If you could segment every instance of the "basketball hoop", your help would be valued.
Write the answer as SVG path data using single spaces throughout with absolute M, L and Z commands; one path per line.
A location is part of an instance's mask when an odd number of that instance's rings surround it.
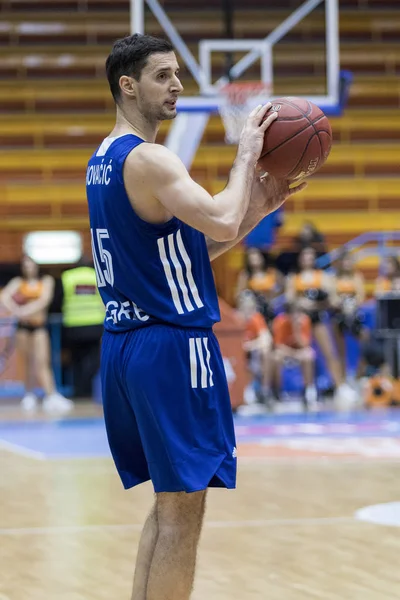
M 245 121 L 252 109 L 259 104 L 265 104 L 271 92 L 271 85 L 264 82 L 234 82 L 224 85 L 219 91 L 220 95 L 219 112 L 225 128 L 225 141 L 229 144 L 237 144 Z

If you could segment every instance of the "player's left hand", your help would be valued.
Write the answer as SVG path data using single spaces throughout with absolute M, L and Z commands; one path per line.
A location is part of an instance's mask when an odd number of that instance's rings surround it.
M 290 187 L 290 182 L 286 180 L 280 180 L 267 173 L 263 173 L 257 168 L 256 176 L 253 185 L 251 200 L 252 205 L 256 208 L 259 208 L 261 214 L 265 216 L 277 210 L 290 196 L 303 190 L 308 186 L 306 181 Z

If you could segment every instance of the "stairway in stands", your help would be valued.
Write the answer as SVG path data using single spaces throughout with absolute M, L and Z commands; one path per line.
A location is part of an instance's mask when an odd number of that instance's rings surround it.
M 114 107 L 104 76 L 104 61 L 113 40 L 128 33 L 128 0 L 3 0 L 0 15 L 0 227 L 5 259 L 14 260 L 18 255 L 23 232 L 34 229 L 73 228 L 87 232 L 84 180 L 85 164 L 95 146 L 107 135 L 113 123 Z M 399 0 L 341 0 L 341 67 L 353 71 L 354 80 L 348 109 L 343 117 L 332 119 L 335 145 L 328 163 L 312 181 L 306 192 L 287 203 L 285 225 L 279 239 L 279 247 L 287 245 L 305 217 L 314 221 L 327 237 L 330 247 L 336 246 L 364 231 L 399 228 L 400 149 L 400 27 Z M 275 50 L 275 94 L 318 94 L 324 91 L 324 14 L 317 11 L 294 29 Z M 181 0 L 165 0 L 163 5 L 194 52 L 201 37 L 223 37 L 223 17 L 211 0 L 191 0 L 190 4 Z M 224 183 L 235 151 L 223 145 L 223 127 L 217 116 L 210 121 L 193 166 L 193 175 L 213 192 L 218 191 Z M 247 0 L 243 9 L 237 8 L 235 31 L 237 37 L 257 38 L 265 35 L 288 14 L 287 8 L 300 5 L 298 0 L 271 0 L 269 18 L 265 19 L 264 0 Z M 159 24 L 148 15 L 147 31 L 161 34 Z M 185 93 L 194 93 L 195 89 L 183 69 Z M 217 56 L 213 64 L 215 74 L 220 73 L 223 65 Z M 164 139 L 168 126 L 164 124 L 160 133 L 160 142 Z M 371 265 L 371 278 L 377 269 Z

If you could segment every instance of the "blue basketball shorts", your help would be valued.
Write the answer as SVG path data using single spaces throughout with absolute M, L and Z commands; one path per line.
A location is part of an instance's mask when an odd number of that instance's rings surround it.
M 210 487 L 234 488 L 236 484 L 236 443 L 229 394 L 223 362 L 218 342 L 211 329 L 197 329 L 191 330 L 164 325 L 153 325 L 123 333 L 104 332 L 102 344 L 101 376 L 104 413 L 108 440 L 115 464 L 125 489 L 151 479 L 155 492 L 194 492 Z

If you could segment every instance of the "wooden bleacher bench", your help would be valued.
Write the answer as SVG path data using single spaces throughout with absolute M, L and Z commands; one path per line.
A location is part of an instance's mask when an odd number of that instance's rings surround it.
M 20 90 L 15 90 L 14 84 L 8 87 L 0 85 L 0 112 L 32 112 L 47 113 L 56 111 L 67 112 L 104 112 L 114 109 L 114 102 L 108 89 L 103 86 L 105 80 L 101 80 L 101 89 L 94 84 L 92 89 L 86 85 L 85 79 L 78 79 L 71 79 L 70 84 L 60 76 L 60 86 L 55 89 L 53 79 L 47 78 L 47 84 L 41 88 L 35 85 L 35 80 L 19 80 Z M 356 80 L 350 91 L 349 107 L 355 109 L 360 108 L 372 108 L 377 105 L 381 106 L 385 111 L 396 109 L 400 104 L 400 83 L 394 80 L 386 82 L 379 78 L 371 83 Z M 278 91 L 282 95 L 294 92 L 289 80 L 286 87 L 280 86 Z M 185 85 L 185 93 L 195 92 L 195 88 Z M 307 93 L 307 87 L 303 90 Z
M 63 24 L 65 29 L 59 32 L 62 37 L 67 35 L 81 38 L 82 28 L 86 25 L 90 28 L 87 30 L 89 43 L 95 26 L 102 35 L 101 26 L 110 21 L 110 16 L 102 12 L 86 11 L 61 13 L 52 11 L 30 13 L 27 19 L 25 14 L 14 11 L 3 11 L 2 21 L 10 27 L 8 42 L 16 44 L 27 39 L 52 39 L 51 30 L 39 29 L 40 24 L 55 25 Z M 388 34 L 390 39 L 395 34 L 400 32 L 400 19 L 397 11 L 386 11 L 378 16 L 367 12 L 353 11 L 341 11 L 340 16 L 340 29 L 342 36 L 348 36 L 352 39 L 372 39 L 376 41 L 384 40 Z M 223 36 L 224 30 L 223 13 L 210 3 L 209 8 L 205 7 L 201 10 L 180 10 L 172 10 L 168 7 L 168 14 L 185 40 L 196 40 L 207 37 Z M 263 37 L 279 25 L 288 15 L 287 11 L 248 10 L 237 8 L 235 15 L 235 29 L 236 37 Z M 323 11 L 314 11 L 303 20 L 288 34 L 288 38 L 311 39 L 325 30 L 325 17 Z M 129 21 L 129 7 L 127 3 L 125 15 L 121 10 L 112 10 L 113 22 L 123 32 Z M 146 31 L 156 34 L 162 33 L 161 27 L 153 15 L 148 14 L 146 21 Z M 37 25 L 35 33 L 25 26 L 29 23 Z M 7 30 L 3 27 L 3 35 L 7 36 Z M 22 21 L 25 27 L 19 27 Z M 110 28 L 105 33 L 110 34 Z
M 296 195 L 287 202 L 287 212 L 293 212 L 297 214 L 317 210 L 326 214 L 336 209 L 343 213 L 368 214 L 376 212 L 380 207 L 382 200 L 387 202 L 386 208 L 398 208 L 398 179 L 368 178 L 333 178 L 314 177 L 306 191 Z M 29 181 L 29 171 L 34 168 L 34 164 L 27 162 L 25 167 L 26 175 L 18 181 L 0 182 L 0 192 L 3 203 L 17 204 L 21 203 L 28 204 L 42 201 L 56 205 L 62 202 L 75 203 L 82 203 L 85 198 L 85 189 L 84 166 L 87 160 L 86 156 L 76 168 L 82 173 L 82 178 L 72 182 L 62 179 L 61 161 L 57 167 L 56 160 L 53 165 L 45 167 L 59 173 L 59 180 L 51 180 L 50 176 L 39 182 Z M 214 194 L 220 192 L 226 183 L 226 179 L 205 180 L 197 179 Z M 392 226 L 399 221 L 397 212 L 397 218 L 392 222 Z M 339 223 L 335 220 L 335 227 Z
M 77 76 L 104 77 L 104 64 L 108 50 L 96 48 L 97 36 L 103 35 L 102 30 L 110 29 L 110 35 L 112 39 L 126 34 L 126 31 L 118 31 L 118 27 L 113 24 L 103 24 L 91 32 L 87 30 L 87 35 L 93 37 L 92 43 L 95 50 L 91 53 L 59 53 L 53 48 L 49 51 L 41 53 L 25 54 L 20 51 L 14 53 L 11 48 L 9 54 L 0 56 L 0 75 L 14 76 L 20 79 L 35 76 Z M 326 60 L 325 53 L 314 48 L 303 47 L 301 53 L 283 45 L 277 47 L 273 54 L 275 71 L 278 76 L 286 74 L 297 75 L 301 73 L 313 75 L 321 75 L 325 73 Z M 389 75 L 395 75 L 400 69 L 400 47 L 393 45 L 384 50 L 371 53 L 355 49 L 343 50 L 341 54 L 341 64 L 343 68 L 358 72 L 379 73 L 383 72 Z M 212 63 L 214 70 L 219 73 L 225 64 L 224 56 L 220 54 L 213 54 Z M 84 36 L 84 25 L 77 25 L 75 33 L 78 38 Z M 248 69 L 248 76 L 257 77 L 257 65 Z M 54 33 L 55 40 L 63 36 L 61 32 Z M 71 39 L 72 33 L 65 32 Z M 235 60 L 240 57 L 234 53 Z
M 105 10 L 103 11 L 110 13 L 110 5 L 109 0 L 57 0 L 57 7 L 59 11 L 76 11 L 80 12 Z M 17 11 L 28 10 L 33 7 L 40 11 L 54 9 L 54 0 L 3 0 L 3 9 Z M 382 0 L 341 0 L 341 7 L 347 11 L 360 8 L 364 10 L 367 8 L 378 9 L 382 8 Z M 294 0 L 269 0 L 269 6 L 275 10 L 285 8 L 294 8 L 299 4 Z M 209 11 L 215 4 L 210 0 L 191 0 L 191 8 L 195 10 L 207 8 Z M 174 11 L 180 11 L 187 8 L 187 0 L 169 0 L 169 10 Z M 113 12 L 121 10 L 129 10 L 129 0 L 114 0 L 112 7 Z M 251 7 L 255 9 L 265 6 L 263 0 L 252 0 L 247 3 L 247 7 Z M 385 0 L 385 6 L 395 9 L 397 6 L 397 0 Z
M 0 150 L 0 179 L 11 177 L 13 173 L 20 172 L 21 162 L 28 171 L 47 180 L 63 177 L 63 173 L 83 173 L 87 161 L 94 149 L 110 131 L 114 121 L 110 118 L 102 122 L 67 122 L 63 124 L 51 120 L 47 122 L 8 123 L 0 119 L 0 147 L 13 144 L 21 148 Z M 329 178 L 332 173 L 343 175 L 353 175 L 360 178 L 367 174 L 372 174 L 373 166 L 378 173 L 396 176 L 400 176 L 400 143 L 388 145 L 346 144 L 334 145 L 327 163 L 313 180 Z M 203 145 L 198 149 L 191 170 L 195 177 L 211 179 L 227 178 L 237 150 L 234 146 L 219 145 L 207 147 Z M 169 124 L 165 124 L 161 131 L 160 140 L 165 137 Z M 26 149 L 30 141 L 35 150 Z M 47 148 L 43 147 L 47 140 Z M 19 135 L 22 141 L 17 141 Z
M 342 144 L 333 146 L 329 159 L 325 167 L 319 172 L 319 176 L 334 172 L 362 177 L 375 165 L 378 171 L 400 176 L 400 144 L 382 145 L 353 144 L 349 145 Z M 192 168 L 192 172 L 205 172 L 214 177 L 227 177 L 236 154 L 236 147 L 220 146 L 211 147 L 201 146 L 197 153 Z

